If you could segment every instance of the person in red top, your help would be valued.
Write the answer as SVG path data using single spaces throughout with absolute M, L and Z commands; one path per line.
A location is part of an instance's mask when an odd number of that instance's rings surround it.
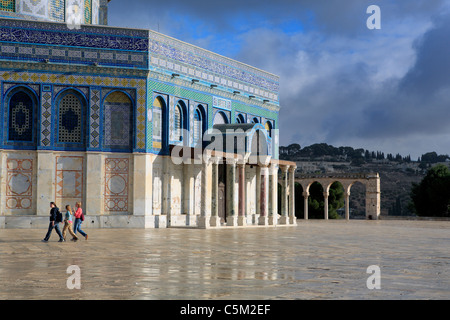
M 76 234 L 78 230 L 82 236 L 83 235 L 85 238 L 86 241 L 88 239 L 88 235 L 81 229 L 81 225 L 84 219 L 84 217 L 80 202 L 77 202 L 76 205 L 76 210 L 74 214 L 75 218 L 74 229 L 74 233 Z

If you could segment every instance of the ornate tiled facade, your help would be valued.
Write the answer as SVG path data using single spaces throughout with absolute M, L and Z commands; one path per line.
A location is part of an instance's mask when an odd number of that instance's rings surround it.
M 129 215 L 149 226 L 186 224 L 184 214 L 200 215 L 211 207 L 205 208 L 205 192 L 209 192 L 210 169 L 199 165 L 190 167 L 174 166 L 167 159 L 172 146 L 177 145 L 202 149 L 201 137 L 218 122 L 230 124 L 257 122 L 251 131 L 262 130 L 269 144 L 274 142 L 264 128 L 278 128 L 279 97 L 279 80 L 277 76 L 150 30 L 115 28 L 99 26 L 107 19 L 106 0 L 28 0 L 12 1 L 0 0 L 0 115 L 0 217 L 28 214 L 46 215 L 49 201 L 55 200 L 60 207 L 82 201 L 89 216 L 104 216 L 102 224 L 128 224 L 131 220 L 114 219 L 108 216 Z M 79 29 L 68 28 L 65 13 L 69 5 L 83 8 L 83 22 Z M 277 160 L 277 152 L 268 145 L 268 153 Z

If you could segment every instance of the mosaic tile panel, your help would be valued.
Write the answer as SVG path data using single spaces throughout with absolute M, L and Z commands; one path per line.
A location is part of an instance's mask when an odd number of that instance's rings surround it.
M 11 97 L 9 107 L 9 117 L 8 140 L 11 141 L 20 141 L 29 142 L 33 141 L 33 134 L 34 112 L 33 113 L 34 106 L 33 102 L 30 96 L 23 92 L 17 92 Z
M 7 171 L 6 194 L 6 209 L 16 210 L 31 209 L 32 205 L 33 190 L 32 186 L 33 172 L 33 159 L 11 159 L 7 158 Z
M 0 0 L 0 11 L 6 11 L 15 12 L 15 0 Z
M 92 24 L 99 24 L 99 7 L 100 5 L 99 0 L 92 0 Z
M 129 159 L 123 158 L 107 158 L 105 161 L 105 204 L 104 208 L 106 212 L 128 212 L 128 199 L 129 177 Z
M 66 25 L 60 26 L 61 30 L 58 30 L 58 26 L 50 25 L 43 23 L 24 21 L 12 21 L 2 20 L 0 27 L 0 40 L 7 42 L 19 42 L 31 44 L 40 44 L 62 46 L 70 46 L 91 48 L 136 51 L 148 51 L 148 31 L 132 31 L 135 35 L 122 36 L 131 32 L 115 28 L 111 28 L 112 30 L 107 31 L 93 27 L 83 27 L 83 32 L 69 30 Z M 83 9 L 82 0 L 69 0 L 66 5 L 77 5 Z
M 91 148 L 95 149 L 100 147 L 100 117 L 101 119 L 100 112 L 100 88 L 92 88 L 90 91 L 90 104 L 91 102 L 90 111 L 90 140 L 89 144 Z
M 9 81 L 24 82 L 28 84 L 30 82 L 38 84 L 51 85 L 57 86 L 78 84 L 81 86 L 88 86 L 95 85 L 107 88 L 129 88 L 128 92 L 134 92 L 133 95 L 136 96 L 136 113 L 135 117 L 136 127 L 136 151 L 146 151 L 146 98 L 147 94 L 146 89 L 147 84 L 146 80 L 137 78 L 114 77 L 90 75 L 74 75 L 70 76 L 59 74 L 46 73 L 21 71 L 22 72 L 0 72 L 0 80 Z M 75 87 L 81 90 L 83 87 Z M 88 87 L 82 89 L 88 91 Z
M 60 22 L 64 22 L 65 20 L 65 0 L 50 0 L 49 3 L 49 16 L 51 20 Z
M 121 92 L 117 91 L 108 95 L 104 103 L 104 143 L 106 147 L 115 148 L 122 148 L 131 149 L 132 124 L 131 122 L 132 118 L 132 103 L 128 96 Z
M 43 147 L 50 147 L 52 140 L 51 134 L 52 135 L 51 121 L 52 113 L 52 100 L 51 87 L 44 86 L 41 100 L 41 117 L 40 119 L 41 123 L 40 128 L 41 126 L 40 139 L 40 145 Z
M 69 156 L 57 156 L 56 159 L 56 179 L 55 183 L 56 193 L 56 199 L 64 199 L 76 201 L 82 201 L 83 193 L 83 173 L 84 159 L 83 157 Z
M 84 22 L 87 24 L 91 24 L 92 22 L 92 1 L 90 0 L 84 0 Z
M 46 0 L 22 0 L 20 1 L 19 2 L 19 12 L 37 17 L 43 18 L 47 18 L 48 16 L 48 4 Z

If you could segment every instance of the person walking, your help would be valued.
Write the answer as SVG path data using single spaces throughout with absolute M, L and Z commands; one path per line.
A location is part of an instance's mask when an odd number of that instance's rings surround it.
M 88 239 L 88 235 L 81 229 L 81 225 L 84 219 L 84 217 L 80 202 L 77 202 L 76 205 L 76 210 L 74 214 L 75 218 L 74 232 L 76 235 L 77 231 L 81 232 L 79 233 L 84 236 L 86 241 Z
M 59 219 L 60 214 L 59 209 L 54 202 L 51 202 L 50 205 L 51 210 L 50 211 L 50 222 L 49 226 L 48 231 L 45 237 L 42 241 L 47 243 L 51 235 L 53 229 L 55 229 L 57 233 L 60 238 L 59 242 L 63 242 L 65 241 L 63 236 L 59 227 L 59 223 L 62 222 L 62 218 L 60 222 L 60 217 Z
M 68 229 L 69 231 L 69 232 L 72 236 L 72 241 L 77 241 L 78 239 L 72 228 L 72 210 L 70 206 L 71 205 L 66 205 L 66 211 L 64 221 L 64 226 L 62 234 L 64 239 L 66 240 L 66 233 Z

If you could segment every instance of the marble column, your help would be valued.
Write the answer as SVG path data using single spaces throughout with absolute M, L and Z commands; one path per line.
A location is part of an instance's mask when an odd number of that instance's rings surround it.
M 350 199 L 350 192 L 345 192 L 345 219 L 348 220 L 350 219 L 350 211 L 349 207 Z
M 238 211 L 238 225 L 241 226 L 245 226 L 246 224 L 246 190 L 245 167 L 245 163 L 241 162 L 239 164 L 238 162 L 239 182 L 239 188 L 238 186 L 239 192 L 238 190 L 239 195 L 238 204 L 239 204 Z
M 289 166 L 283 165 L 280 168 L 282 172 L 282 183 L 281 194 L 282 192 L 281 201 L 281 217 L 279 221 L 279 224 L 288 225 L 289 223 L 288 210 L 288 193 L 287 195 L 288 189 L 288 172 Z
M 329 192 L 325 192 L 323 193 L 324 199 L 324 219 L 327 220 L 329 219 L 329 213 L 328 202 Z
M 268 225 L 268 200 L 269 202 L 268 195 L 268 186 L 269 182 L 268 167 L 261 167 L 261 178 L 260 199 L 260 215 L 258 221 L 258 225 Z
M 260 206 L 261 186 L 261 168 L 260 166 L 256 166 L 255 174 L 256 186 L 256 192 L 255 211 L 255 216 L 252 217 L 252 223 L 256 224 L 259 223 L 255 220 L 260 216 Z
M 153 214 L 153 160 L 152 155 L 148 154 L 134 154 L 133 157 L 133 197 L 133 216 L 143 217 L 143 228 L 155 228 L 155 218 Z
M 307 220 L 308 220 L 308 204 L 309 194 L 310 196 L 309 192 L 303 192 L 304 202 L 304 219 Z
M 270 168 L 271 171 L 270 180 L 269 194 L 271 206 L 270 205 L 269 220 L 269 225 L 277 225 L 278 223 L 278 166 L 272 164 Z
M 292 226 L 297 224 L 296 219 L 297 221 L 295 214 L 295 174 L 296 166 L 291 166 L 289 169 L 289 182 L 290 194 L 289 201 L 290 199 L 289 214 L 289 222 Z
M 234 159 L 227 159 L 227 183 L 226 187 L 227 189 L 226 193 L 227 211 L 227 226 L 237 226 L 236 205 L 236 165 L 237 161 Z
M 201 215 L 199 218 L 198 223 L 198 227 L 206 229 L 210 227 L 211 214 L 212 194 L 212 159 L 204 159 L 202 165 L 201 188 L 202 191 L 201 196 Z
M 183 196 L 183 212 L 186 216 L 186 225 L 190 225 L 194 222 L 193 219 L 195 219 L 194 198 L 194 182 L 195 180 L 193 175 L 194 165 L 193 163 L 187 164 L 189 163 L 183 163 L 183 191 L 182 189 Z
M 220 227 L 220 217 L 218 216 L 219 208 L 219 196 L 218 192 L 219 180 L 219 164 L 220 160 L 215 158 L 212 164 L 212 204 L 211 202 L 212 209 L 211 213 L 210 226 L 215 227 Z

